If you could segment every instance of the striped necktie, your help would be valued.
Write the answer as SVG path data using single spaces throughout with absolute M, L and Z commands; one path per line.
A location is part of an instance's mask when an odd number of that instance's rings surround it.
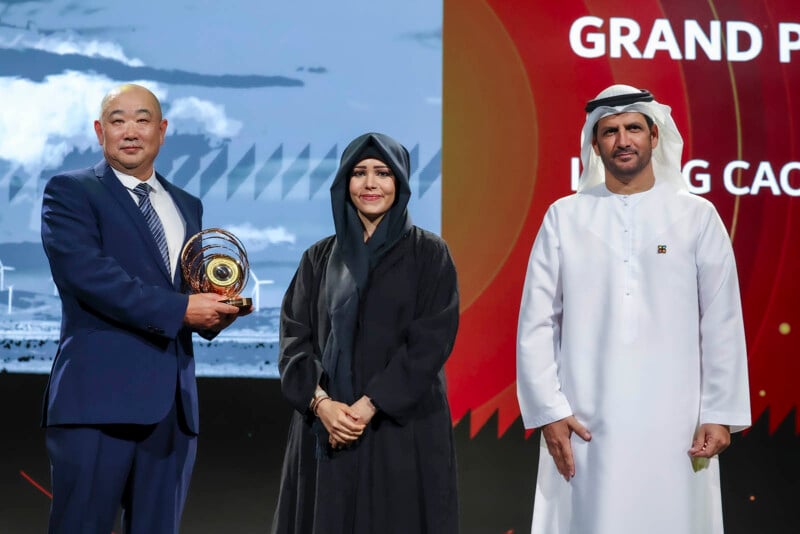
M 139 207 L 151 231 L 168 271 L 171 272 L 168 246 L 164 230 L 160 219 L 152 205 L 149 198 L 150 186 L 145 183 L 139 183 L 133 190 L 134 194 L 139 198 Z

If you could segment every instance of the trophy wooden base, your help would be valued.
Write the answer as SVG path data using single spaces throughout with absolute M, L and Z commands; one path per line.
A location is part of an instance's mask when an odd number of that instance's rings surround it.
M 223 300 L 224 303 L 241 308 L 249 308 L 252 304 L 252 298 L 244 297 L 240 297 L 238 298 L 234 298 Z

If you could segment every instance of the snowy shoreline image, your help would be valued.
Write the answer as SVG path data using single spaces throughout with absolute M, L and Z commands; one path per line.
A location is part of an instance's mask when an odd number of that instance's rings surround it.
M 28 291 L 12 291 L 12 314 L 7 314 L 9 289 L 4 289 L 0 295 L 0 372 L 45 374 L 49 373 L 57 350 L 60 328 L 60 299 L 56 296 L 44 295 Z M 194 334 L 194 349 L 197 375 L 207 377 L 231 377 L 278 378 L 277 364 L 279 307 L 263 308 L 239 320 L 210 342 Z

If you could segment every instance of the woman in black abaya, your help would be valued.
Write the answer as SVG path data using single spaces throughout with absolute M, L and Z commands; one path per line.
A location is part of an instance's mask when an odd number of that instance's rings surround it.
M 330 191 L 336 234 L 313 245 L 305 253 L 284 298 L 281 319 L 280 366 L 282 393 L 294 408 L 283 467 L 280 495 L 272 532 L 299 534 L 445 534 L 458 532 L 456 469 L 451 419 L 446 394 L 443 366 L 451 351 L 458 326 L 458 294 L 455 268 L 444 240 L 412 224 L 406 207 L 410 196 L 408 150 L 388 136 L 372 133 L 359 136 L 346 148 Z

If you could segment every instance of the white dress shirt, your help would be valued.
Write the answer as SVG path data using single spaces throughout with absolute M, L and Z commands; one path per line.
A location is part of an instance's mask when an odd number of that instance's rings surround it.
M 170 275 L 174 278 L 178 260 L 185 237 L 185 222 L 173 200 L 162 184 L 158 181 L 154 173 L 144 182 L 150 186 L 149 196 L 151 204 L 158 216 L 164 229 L 168 247 L 170 262 Z M 128 189 L 131 197 L 138 207 L 138 197 L 133 191 L 136 186 L 143 182 L 137 178 L 120 172 L 112 168 L 115 174 L 125 188 Z

